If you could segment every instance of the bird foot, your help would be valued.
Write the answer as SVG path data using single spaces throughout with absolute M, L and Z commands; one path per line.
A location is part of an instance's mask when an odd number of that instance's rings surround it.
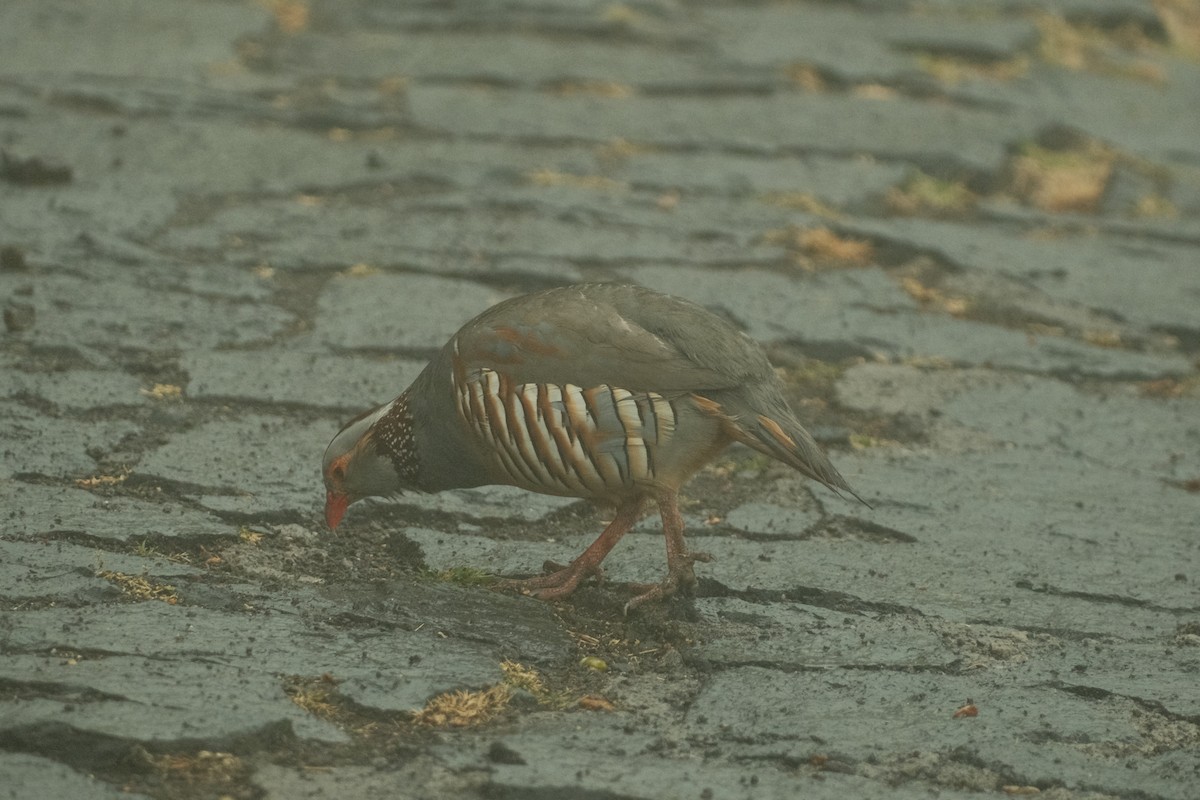
M 636 608 L 648 602 L 659 600 L 673 595 L 682 590 L 689 594 L 697 584 L 693 566 L 695 562 L 710 562 L 714 560 L 711 554 L 703 552 L 686 552 L 679 555 L 669 567 L 667 574 L 663 581 L 657 584 L 631 584 L 631 588 L 641 592 L 627 602 L 623 609 L 626 616 Z
M 567 567 L 551 561 L 544 562 L 543 568 L 547 574 L 524 579 L 505 580 L 497 585 L 502 589 L 513 590 L 545 600 L 549 600 L 564 597 L 570 594 L 586 579 L 594 577 L 599 581 L 604 580 L 604 570 L 597 564 L 590 564 L 578 559 Z

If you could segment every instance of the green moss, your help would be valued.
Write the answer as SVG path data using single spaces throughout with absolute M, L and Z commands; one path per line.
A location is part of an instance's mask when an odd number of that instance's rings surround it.
M 914 214 L 922 212 L 951 213 L 962 213 L 974 208 L 978 198 L 963 182 L 940 179 L 917 170 L 910 173 L 899 187 L 895 187 L 888 193 L 887 202 L 892 210 L 901 213 Z
M 426 573 L 429 578 L 439 581 L 467 587 L 491 586 L 496 580 L 494 576 L 483 570 L 474 567 L 463 566 L 454 567 L 438 571 L 431 570 Z

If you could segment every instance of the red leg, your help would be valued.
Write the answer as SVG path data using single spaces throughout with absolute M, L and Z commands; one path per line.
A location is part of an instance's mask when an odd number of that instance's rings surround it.
M 678 507 L 678 500 L 676 492 L 664 492 L 657 497 L 666 543 L 668 573 L 662 583 L 637 587 L 647 589 L 629 601 L 624 608 L 626 613 L 647 602 L 660 599 L 674 594 L 681 589 L 692 590 L 697 582 L 693 567 L 694 562 L 710 562 L 712 558 L 711 554 L 700 552 L 688 552 L 683 535 L 683 523 Z
M 568 566 L 546 575 L 520 580 L 503 581 L 500 587 L 529 592 L 541 599 L 552 599 L 565 596 L 573 592 L 582 581 L 590 577 L 602 574 L 600 564 L 613 548 L 638 520 L 645 499 L 640 496 L 620 506 L 615 516 L 602 533 L 587 549 Z

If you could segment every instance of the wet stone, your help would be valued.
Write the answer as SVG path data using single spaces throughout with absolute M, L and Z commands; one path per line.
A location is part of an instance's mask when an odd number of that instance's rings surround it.
M 402 671 L 407 664 L 409 683 L 418 675 L 422 681 L 444 673 L 465 685 L 479 687 L 498 679 L 493 670 L 502 660 L 515 660 L 531 665 L 552 666 L 571 653 L 571 638 L 558 626 L 552 607 L 526 597 L 477 586 L 460 587 L 431 576 L 416 576 L 393 582 L 359 587 L 328 587 L 322 596 L 351 605 L 357 618 L 375 622 L 392 647 L 408 648 L 403 657 L 397 656 L 392 663 Z M 436 661 L 456 654 L 463 664 L 470 664 L 470 676 L 463 668 L 446 666 L 440 673 Z M 441 680 L 439 692 L 454 688 Z M 392 633 L 398 627 L 413 634 Z M 434 664 L 424 664 L 426 658 L 436 659 Z M 449 642 L 443 651 L 441 642 Z
M 65 711 L 37 704 L 19 709 L 6 724 L 7 728 L 51 717 L 93 731 L 150 739 L 228 735 L 288 719 L 301 736 L 338 740 L 342 735 L 326 723 L 305 714 L 282 692 L 282 675 L 319 676 L 337 664 L 334 671 L 346 694 L 366 704 L 401 710 L 419 708 L 432 695 L 459 688 L 485 686 L 500 679 L 499 663 L 506 657 L 538 657 L 534 648 L 501 638 L 492 648 L 480 648 L 470 630 L 496 630 L 495 624 L 448 614 L 421 614 L 421 621 L 405 617 L 411 632 L 396 628 L 396 616 L 381 615 L 373 626 L 370 606 L 355 612 L 361 622 L 346 629 L 324 625 L 302 613 L 307 608 L 327 618 L 339 608 L 299 593 L 300 605 L 268 604 L 255 614 L 218 611 L 187 605 L 188 585 L 179 582 L 180 605 L 155 602 L 75 611 L 51 634 L 39 627 L 39 619 L 55 611 L 29 612 L 8 632 L 7 645 L 13 653 L 28 654 L 6 660 L 2 666 L 7 678 L 86 687 L 98 694 L 98 701 Z M 135 681 L 132 677 L 147 670 L 146 658 L 173 665 L 171 671 Z M 419 586 L 398 596 L 402 616 L 423 593 Z M 47 655 L 52 650 L 86 654 L 75 659 Z M 155 707 L 161 712 L 148 718 L 142 708 Z M 568 641 L 563 633 L 555 631 L 561 649 Z M 230 717 L 231 703 L 240 713 Z
M 0 192 L 0 600 L 0 797 L 321 797 L 421 796 L 429 800 L 919 798 L 962 800 L 1037 789 L 1048 799 L 1194 800 L 1197 772 L 1197 422 L 1198 65 L 1169 4 L 1129 0 L 1038 0 L 1033 17 L 1006 0 L 836 4 L 409 4 L 378 0 L 251 4 L 124 0 L 118 4 L 0 1 L 0 116 L 11 179 Z M 712 307 L 783 357 L 789 395 L 871 508 L 838 499 L 800 475 L 732 453 L 682 492 L 688 546 L 715 558 L 696 565 L 697 593 L 621 613 L 630 583 L 662 580 L 665 544 L 656 515 L 640 521 L 605 560 L 606 582 L 551 603 L 499 590 L 478 575 L 530 575 L 578 556 L 605 526 L 576 501 L 495 488 L 356 503 L 335 535 L 322 524 L 321 452 L 349 414 L 395 396 L 457 328 L 488 305 L 523 291 L 580 280 L 632 280 Z M 507 658 L 539 669 L 555 701 L 519 690 L 505 713 L 481 728 L 416 728 L 407 713 L 440 692 L 494 685 Z M 1040 166 L 1083 168 L 1077 207 L 1044 211 L 1019 186 L 1031 144 L 1079 146 Z M 818 257 L 806 235 L 818 227 L 874 248 L 866 264 Z M 924 185 L 923 174 L 958 207 L 903 210 L 892 188 Z M 234 779 L 164 766 L 202 761 L 201 751 L 238 754 Z M 304 687 L 334 687 L 355 724 L 302 703 Z M 131 592 L 130 577 L 172 589 L 166 603 Z M 159 381 L 180 385 L 183 400 L 143 395 Z M 979 716 L 954 716 L 970 699 Z
M 727 33 L 722 40 L 722 52 L 740 62 L 778 66 L 794 62 L 801 51 L 804 60 L 852 80 L 875 80 L 879 75 L 901 73 L 912 68 L 909 53 L 915 50 L 970 52 L 979 58 L 1017 56 L 1036 32 L 1026 20 L 973 20 L 945 14 L 918 16 L 890 13 L 885 6 L 865 15 L 835 6 L 821 6 L 797 15 L 785 7 L 752 10 L 736 7 L 714 9 L 709 19 Z
M 424 362 L 405 359 L 389 360 L 370 359 L 348 355 L 317 355 L 289 350 L 266 351 L 194 351 L 184 355 L 179 364 L 189 375 L 187 395 L 196 398 L 242 398 L 277 403 L 295 403 L 318 406 L 351 406 L 387 402 L 407 387 L 424 366 Z M 330 439 L 342 421 L 337 415 L 330 415 Z
M 442 86 L 415 87 L 409 96 L 415 120 L 436 130 L 456 130 L 482 137 L 509 136 L 536 136 L 587 140 L 595 137 L 594 117 L 599 111 L 620 124 L 627 138 L 654 143 L 667 141 L 686 148 L 726 147 L 770 153 L 780 147 L 820 149 L 829 139 L 825 119 L 836 117 L 841 121 L 839 148 L 843 150 L 872 150 L 883 136 L 891 154 L 917 158 L 951 151 L 962 164 L 987 170 L 1003 156 L 1004 143 L 1023 134 L 1022 121 L 1012 116 L 1000 118 L 985 111 L 899 105 L 886 117 L 879 116 L 877 101 L 842 95 L 776 95 L 769 115 L 759 114 L 760 100 L 738 95 L 711 98 L 682 96 L 611 98 L 577 97 L 555 98 L 501 90 L 480 92 Z M 732 131 L 724 122 L 738 118 L 739 124 Z
M 144 741 L 198 739 L 217 749 L 219 742 L 282 722 L 290 724 L 301 737 L 330 741 L 344 741 L 344 735 L 331 725 L 307 715 L 283 693 L 281 677 L 248 668 L 224 668 L 222 677 L 212 674 L 218 670 L 194 670 L 185 666 L 186 658 L 172 662 L 173 673 L 163 674 L 161 659 L 126 655 L 110 655 L 81 659 L 52 654 L 48 656 L 19 656 L 8 659 L 0 674 L 8 683 L 30 681 L 54 687 L 69 698 L 80 690 L 91 695 L 87 702 L 64 705 L 63 700 L 34 700 L 16 704 L 0 729 L 18 729 L 26 725 L 62 723 L 94 735 L 125 736 Z M 68 654 L 71 647 L 59 647 L 60 653 Z
M 265 800 L 339 800 L 351 793 L 361 797 L 402 797 L 418 786 L 432 797 L 469 797 L 482 781 L 478 775 L 469 773 L 461 774 L 452 771 L 436 759 L 426 756 L 409 758 L 394 768 L 381 769 L 377 766 L 354 766 L 325 767 L 320 770 L 295 771 L 284 766 L 267 763 L 257 767 L 255 773 L 256 782 L 263 787 Z
M 498 30 L 485 33 L 470 30 L 432 31 L 416 40 L 405 33 L 412 20 L 382 20 L 383 14 L 373 14 L 371 47 L 346 53 L 342 36 L 309 36 L 302 39 L 284 39 L 274 44 L 281 49 L 280 57 L 296 60 L 301 68 L 322 76 L 327 70 L 368 80 L 377 80 L 396 70 L 408 75 L 446 80 L 473 81 L 485 74 L 491 81 L 539 84 L 556 77 L 568 83 L 573 75 L 604 74 L 613 82 L 656 85 L 663 82 L 688 83 L 710 79 L 699 58 L 685 51 L 664 51 L 651 42 L 615 49 L 605 43 L 591 41 L 583 34 L 569 48 L 525 30 Z M 672 34 L 679 35 L 691 27 L 686 14 L 668 14 Z M 580 7 L 579 33 L 586 31 L 586 12 Z M 515 60 L 509 57 L 515 48 L 525 56 Z
M 716 667 L 729 667 L 747 664 L 768 664 L 782 670 L 818 670 L 832 667 L 895 668 L 906 666 L 917 669 L 950 668 L 956 660 L 931 625 L 919 619 L 863 613 L 851 614 L 795 603 L 754 604 L 731 598 L 701 598 L 696 603 L 698 614 L 713 625 L 705 640 L 692 651 L 692 656 Z
M 279 333 L 291 318 L 281 309 L 270 306 L 254 306 L 234 299 L 150 288 L 136 278 L 98 282 L 65 275 L 52 275 L 40 278 L 33 300 L 39 316 L 32 340 L 40 344 L 71 344 L 82 341 L 105 340 L 121 346 L 144 348 L 166 341 L 178 346 L 210 347 L 266 340 Z
M 387 668 L 371 676 L 357 674 L 344 678 L 338 686 L 339 692 L 354 702 L 369 708 L 390 711 L 417 711 L 436 695 L 451 691 L 483 689 L 500 681 L 503 676 L 497 660 L 473 646 L 458 642 L 435 642 L 428 635 L 395 637 L 400 641 L 388 647 L 389 655 L 395 659 Z
M 10 333 L 19 333 L 30 329 L 35 325 L 36 313 L 34 307 L 28 304 L 9 301 L 3 309 L 3 321 L 6 331 Z
M 41 541 L 24 542 L 0 539 L 0 584 L 5 600 L 14 604 L 28 601 L 59 603 L 70 606 L 116 600 L 121 591 L 99 573 L 110 572 L 133 576 L 153 573 L 155 581 L 169 583 L 194 577 L 198 572 L 196 568 L 167 561 L 166 557 L 149 557 L 100 551 L 95 548 L 61 542 Z
M 1034 450 L 1019 452 L 1009 451 L 942 456 L 935 468 L 920 454 L 891 458 L 885 452 L 861 461 L 862 484 L 888 486 L 888 496 L 897 499 L 860 513 L 874 522 L 886 504 L 887 525 L 913 533 L 922 543 L 904 565 L 905 577 L 919 586 L 924 611 L 1004 620 L 1042 606 L 1036 618 L 1011 619 L 1014 624 L 1105 630 L 1122 637 L 1139 623 L 1162 622 L 1171 611 L 1194 606 L 1194 590 L 1172 578 L 1177 564 L 1191 561 L 1194 549 L 1186 512 L 1192 497 L 1151 476 L 1141 476 L 1085 460 Z M 899 584 L 895 566 L 887 564 L 891 548 L 865 548 L 843 541 L 823 556 L 850 572 L 852 560 L 858 558 L 858 577 L 870 569 L 892 576 L 890 581 L 856 581 L 865 591 L 884 589 L 911 598 L 914 592 Z M 1135 561 L 1144 572 L 1140 580 L 1129 579 L 1121 565 Z M 902 501 L 924 490 L 926 505 L 911 508 Z M 972 492 L 971 486 L 990 483 L 1002 489 L 987 493 Z M 953 525 L 933 522 L 942 513 L 954 515 Z M 1034 591 L 1043 593 L 1039 600 L 1022 596 Z M 1097 498 L 1122 497 L 1120 505 Z M 1020 505 L 1010 502 L 1015 495 L 1025 499 Z M 961 500 L 970 492 L 971 503 Z
M 329 424 L 297 424 L 285 418 L 250 413 L 235 420 L 211 422 L 173 436 L 167 444 L 147 454 L 138 465 L 136 471 L 141 476 L 152 476 L 197 486 L 183 490 L 186 494 L 198 497 L 205 506 L 214 510 L 253 513 L 280 509 L 315 508 L 323 498 L 320 476 L 321 455 L 335 428 Z
M 18 707 L 5 723 L 6 728 L 39 721 L 62 721 L 79 729 L 146 740 L 194 737 L 224 738 L 286 719 L 304 736 L 335 740 L 342 737 L 333 727 L 302 712 L 282 691 L 281 674 L 320 674 L 322 667 L 296 659 L 287 642 L 313 636 L 310 627 L 294 616 L 217 613 L 193 607 L 151 601 L 129 605 L 74 610 L 50 631 L 38 628 L 38 617 L 55 616 L 53 609 L 25 614 L 8 639 L 12 653 L 21 653 L 2 665 L 9 680 L 33 680 L 77 693 L 81 687 L 93 693 L 93 700 L 74 706 L 41 702 Z M 170 665 L 169 669 L 151 668 L 153 664 Z M 179 587 L 186 604 L 186 586 Z
M 379 274 L 362 277 L 347 277 L 331 282 L 322 295 L 318 311 L 317 329 L 328 344 L 335 347 L 392 350 L 407 348 L 440 348 L 467 321 L 502 297 L 474 283 L 429 276 Z M 353 314 L 344 313 L 349 308 L 355 309 Z
M 0 752 L 0 775 L 4 776 L 5 785 L 3 790 L 10 798 L 59 797 L 69 797 L 78 800 L 147 800 L 148 795 L 129 792 L 77 771 L 53 759 L 17 752 Z
M 489 776 L 485 791 L 488 797 L 516 800 L 529 795 L 633 798 L 684 797 L 715 797 L 748 800 L 764 797 L 808 797 L 824 800 L 871 795 L 872 784 L 859 776 L 832 773 L 815 778 L 808 774 L 776 766 L 777 760 L 805 760 L 810 751 L 803 747 L 776 748 L 775 757 L 737 759 L 738 750 L 710 738 L 707 758 L 699 760 L 689 756 L 683 743 L 669 736 L 651 737 L 630 727 L 631 711 L 613 715 L 573 714 L 547 718 L 545 714 L 504 737 L 506 745 L 525 756 L 523 765 L 489 762 L 485 753 L 465 748 L 458 743 L 437 748 L 445 762 L 460 767 L 486 768 Z M 921 794 L 903 786 L 888 790 L 888 797 L 916 800 Z M 534 758 L 532 754 L 554 751 L 554 760 Z M 967 800 L 968 794 L 942 793 L 955 800 Z
M 48 417 L 16 403 L 0 401 L 0 436 L 13 452 L 20 451 L 21 459 L 7 458 L 0 464 L 0 481 L 23 472 L 58 477 L 82 477 L 90 475 L 98 465 L 93 453 L 100 455 L 112 451 L 124 437 L 139 430 L 135 424 L 121 421 L 106 421 L 86 422 L 58 417 Z
M 162 5 L 152 0 L 135 0 L 108 14 L 97 9 L 48 8 L 36 3 L 14 3 L 9 14 L 4 47 L 12 60 L 8 70 L 15 75 L 38 75 L 76 70 L 88 74 L 125 75 L 127 66 L 113 61 L 112 52 L 140 52 L 147 38 L 166 36 L 160 48 L 140 56 L 144 74 L 157 76 L 161 80 L 192 80 L 201 68 L 229 57 L 226 41 L 263 22 L 265 13 L 255 9 L 230 9 L 227 13 L 217 8 L 192 9 L 185 15 L 186 25 L 180 26 L 180 10 L 172 5 Z M 39 41 L 68 41 L 77 43 L 68 62 L 58 53 L 40 46 Z M 96 38 L 80 43 L 76 36 L 80 25 L 88 26 Z M 20 35 L 29 31 L 37 31 L 37 36 Z M 201 29 L 206 35 L 195 35 Z
M 1051 298 L 1093 309 L 1110 312 L 1120 309 L 1120 320 L 1148 327 L 1167 325 L 1189 326 L 1197 323 L 1192 297 L 1200 287 L 1200 279 L 1192 268 L 1194 248 L 1166 241 L 1146 240 L 1131 248 L 1128 235 L 1067 235 L 1056 237 L 1014 237 L 1001 230 L 981 230 L 976 226 L 934 220 L 896 219 L 881 223 L 870 223 L 864 230 L 884 235 L 896 242 L 919 248 L 934 248 L 954 264 L 975 271 L 1019 276 Z
M 733 509 L 724 520 L 725 524 L 735 529 L 753 534 L 782 537 L 798 537 L 819 520 L 820 516 L 812 509 L 788 508 L 766 503 L 748 503 Z
M 1069 788 L 1084 789 L 1098 780 L 1124 791 L 1134 791 L 1139 779 L 1117 759 L 1094 759 L 1092 751 L 1133 752 L 1142 738 L 1130 714 L 1134 705 L 1124 700 L 1092 699 L 1050 687 L 1025 685 L 1019 672 L 957 676 L 906 672 L 815 674 L 798 681 L 795 675 L 754 667 L 744 667 L 721 673 L 701 692 L 689 714 L 695 730 L 732 744 L 758 730 L 773 730 L 776 739 L 809 745 L 809 732 L 816 727 L 836 751 L 857 761 L 885 756 L 884 741 L 908 741 L 925 751 L 946 752 L 960 748 L 978 760 L 1017 771 L 1027 784 L 1052 779 L 1061 781 Z M 870 714 L 877 731 L 869 744 L 856 735 L 863 714 Z M 979 716 L 956 719 L 952 715 L 970 697 L 980 709 Z M 1183 800 L 1189 791 L 1182 786 L 1165 786 L 1161 796 Z M 1028 714 L 1029 702 L 1034 702 L 1040 714 Z
M 542 573 L 546 560 L 565 565 L 576 557 L 601 534 L 603 526 L 598 521 L 593 532 L 553 536 L 548 532 L 519 545 L 477 534 L 409 527 L 404 529 L 405 537 L 420 545 L 427 566 L 434 571 L 469 566 L 499 576 L 537 575 Z M 662 533 L 658 532 L 632 532 L 625 536 L 604 563 L 606 579 L 617 582 L 647 582 L 660 580 L 665 569 Z
M 1165 480 L 1181 480 L 1200 473 L 1200 398 L 1175 398 L 1150 405 L 1130 393 L 1092 394 L 1060 381 L 1026 377 L 997 385 L 964 390 L 940 407 L 945 417 L 986 433 L 995 439 L 1025 448 L 1042 448 L 1060 436 L 1078 442 L 1076 453 L 1105 466 L 1158 477 Z M 1175 451 L 1165 459 L 1163 454 Z
M 120 541 L 149 537 L 176 537 L 181 539 L 227 535 L 235 529 L 206 512 L 169 503 L 156 503 L 123 496 L 103 497 L 84 490 L 0 480 L 0 518 L 5 520 L 5 532 L 9 535 L 31 537 L 63 531 L 85 533 L 89 536 Z
M 8 396 L 27 395 L 45 400 L 60 408 L 90 408 L 103 405 L 137 405 L 145 401 L 140 392 L 146 385 L 134 376 L 116 371 L 78 369 L 65 372 L 33 373 L 13 369 L 2 372 Z
M 1005 367 L 1040 373 L 1070 372 L 1074 374 L 1150 379 L 1189 370 L 1186 359 L 1182 355 L 1145 353 L 1106 348 L 1060 337 L 1044 337 L 1032 341 L 1026 333 L 977 322 L 919 312 L 916 302 L 881 270 L 870 269 L 813 276 L 799 285 L 782 276 L 762 272 L 750 283 L 744 275 L 674 267 L 645 267 L 627 271 L 628 277 L 653 288 L 667 291 L 686 282 L 689 299 L 712 308 L 725 310 L 743 325 L 751 336 L 765 342 L 793 339 L 802 342 L 858 344 L 885 360 L 925 359 L 946 361 L 959 366 Z
M 731 154 L 715 166 L 707 156 L 699 154 L 647 152 L 632 154 L 625 171 L 643 181 L 657 185 L 678 187 L 682 191 L 739 195 L 750 193 L 769 199 L 772 193 L 778 193 L 776 200 L 780 202 L 800 187 L 836 207 L 865 201 L 902 181 L 906 171 L 896 165 L 864 161 L 852 161 L 809 155 L 800 158 L 767 160 Z

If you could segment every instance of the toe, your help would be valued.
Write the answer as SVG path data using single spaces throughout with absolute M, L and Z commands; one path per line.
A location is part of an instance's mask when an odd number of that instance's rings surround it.
M 564 597 L 572 593 L 582 581 L 592 577 L 603 580 L 603 571 L 600 567 L 575 562 L 565 568 L 548 561 L 545 566 L 549 573 L 525 579 L 516 579 L 504 581 L 498 584 L 498 588 L 512 590 L 546 600 Z M 551 571 L 551 567 L 558 567 Z

